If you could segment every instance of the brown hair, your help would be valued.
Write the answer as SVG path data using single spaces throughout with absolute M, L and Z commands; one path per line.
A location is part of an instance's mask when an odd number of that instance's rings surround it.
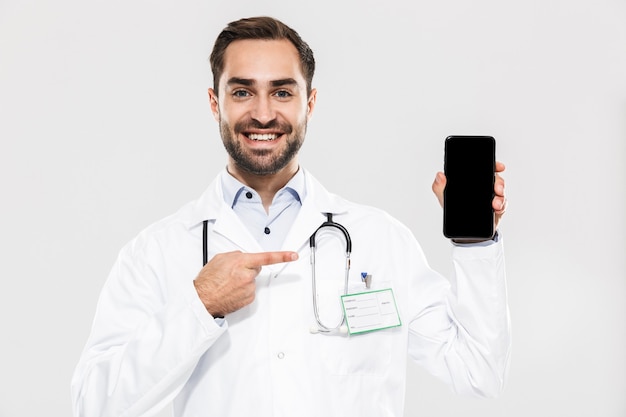
M 212 52 L 210 56 L 210 62 L 213 75 L 214 91 L 218 94 L 219 80 L 224 68 L 224 56 L 226 48 L 234 41 L 246 39 L 279 40 L 285 39 L 290 41 L 295 47 L 300 57 L 301 67 L 307 86 L 307 94 L 310 94 L 312 81 L 315 68 L 315 62 L 313 52 L 305 41 L 303 41 L 297 32 L 278 20 L 270 17 L 254 17 L 242 19 L 229 23 L 225 29 L 218 35 Z

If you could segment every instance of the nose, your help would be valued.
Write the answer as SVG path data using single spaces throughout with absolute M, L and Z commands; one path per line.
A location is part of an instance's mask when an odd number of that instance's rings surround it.
M 260 95 L 256 97 L 253 108 L 251 112 L 251 117 L 256 120 L 262 124 L 266 124 L 276 118 L 276 116 L 271 100 L 271 98 L 263 95 Z

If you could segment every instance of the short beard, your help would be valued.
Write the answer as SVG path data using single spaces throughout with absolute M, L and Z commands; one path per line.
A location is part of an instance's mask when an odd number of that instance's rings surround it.
M 227 152 L 238 168 L 250 174 L 262 176 L 276 174 L 288 165 L 295 157 L 298 153 L 304 141 L 306 130 L 306 122 L 294 129 L 289 125 L 282 125 L 274 121 L 264 126 L 255 121 L 235 123 L 234 136 L 248 129 L 253 128 L 266 129 L 280 127 L 280 129 L 286 136 L 286 146 L 279 155 L 272 155 L 270 150 L 255 150 L 250 153 L 246 153 L 239 142 L 233 139 L 233 134 L 229 124 L 220 120 L 219 125 L 223 143 Z

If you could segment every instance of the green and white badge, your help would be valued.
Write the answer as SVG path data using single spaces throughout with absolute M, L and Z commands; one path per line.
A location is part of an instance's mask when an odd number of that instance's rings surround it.
M 401 321 L 393 293 L 392 288 L 384 289 L 353 294 L 341 295 L 341 299 L 349 334 L 357 334 L 401 326 Z

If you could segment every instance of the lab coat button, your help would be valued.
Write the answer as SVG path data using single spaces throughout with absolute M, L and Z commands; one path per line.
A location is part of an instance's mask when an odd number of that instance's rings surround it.
M 279 352 L 277 355 L 278 359 L 283 359 L 285 355 L 284 352 Z
M 245 194 L 248 199 L 250 199 L 254 196 L 253 195 L 249 190 L 248 192 L 245 193 L 247 194 Z

